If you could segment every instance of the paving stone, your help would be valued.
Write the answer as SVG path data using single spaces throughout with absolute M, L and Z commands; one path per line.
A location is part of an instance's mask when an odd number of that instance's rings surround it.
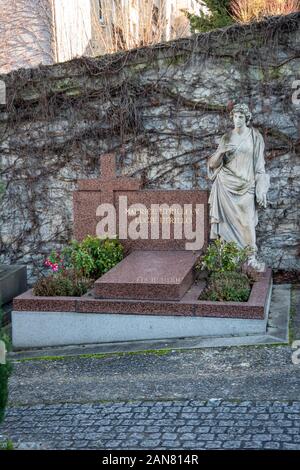
M 287 443 L 283 443 L 283 444 L 282 448 L 288 450 L 300 450 L 300 444 L 293 444 Z
M 288 403 L 273 402 L 269 401 L 260 405 L 257 401 L 231 402 L 218 400 L 201 404 L 201 414 L 193 411 L 198 405 L 199 401 L 188 400 L 172 401 L 159 406 L 169 410 L 176 408 L 175 417 L 157 419 L 157 402 L 148 400 L 133 407 L 125 402 L 116 404 L 108 402 L 100 406 L 96 404 L 61 405 L 57 407 L 46 405 L 19 407 L 9 407 L 3 424 L 0 429 L 0 442 L 8 438 L 14 442 L 15 448 L 22 449 L 161 449 L 300 449 L 300 443 L 300 402 L 292 401 Z M 130 419 L 121 419 L 128 414 L 129 409 L 134 410 Z M 241 419 L 241 416 L 246 416 L 242 409 L 247 411 L 247 419 Z M 279 408 L 284 409 L 284 413 L 277 414 Z M 213 416 L 209 419 L 203 419 L 202 416 Z M 54 416 L 53 410 L 61 412 Z M 223 419 L 224 413 L 228 419 Z M 180 418 L 176 417 L 179 412 Z
M 242 445 L 242 442 L 240 441 L 228 441 L 223 443 L 223 448 L 226 449 L 240 449 Z
M 165 440 L 176 440 L 178 435 L 177 433 L 163 433 L 162 435 L 162 439 Z

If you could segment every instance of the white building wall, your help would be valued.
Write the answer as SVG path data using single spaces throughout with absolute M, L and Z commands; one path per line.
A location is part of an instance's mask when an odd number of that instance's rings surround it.
M 88 48 L 92 37 L 91 16 L 91 0 L 54 0 L 55 32 L 56 38 L 57 58 L 58 62 L 66 61 L 78 56 L 86 54 Z
M 53 27 L 51 0 L 0 0 L 0 73 L 7 73 L 14 69 L 38 66 L 40 64 L 51 64 L 55 62 L 55 50 L 52 31 Z
M 106 10 L 109 5 L 109 18 L 104 18 L 102 22 L 99 17 L 99 0 L 0 0 L 1 21 L 0 26 L 0 73 L 6 73 L 13 69 L 24 67 L 32 67 L 42 64 L 50 64 L 69 60 L 75 57 L 85 55 L 97 55 L 106 53 L 112 50 L 110 42 L 112 23 L 116 23 L 114 11 L 115 0 L 101 0 Z M 180 12 L 180 8 L 195 9 L 200 8 L 195 0 L 149 0 L 150 3 L 155 5 L 162 11 L 166 24 L 160 40 L 169 40 L 184 35 L 189 35 L 189 26 L 187 18 Z M 117 0 L 123 9 L 126 26 L 122 29 L 128 47 L 134 47 L 139 41 L 140 25 L 143 17 L 141 9 L 143 5 L 142 0 Z

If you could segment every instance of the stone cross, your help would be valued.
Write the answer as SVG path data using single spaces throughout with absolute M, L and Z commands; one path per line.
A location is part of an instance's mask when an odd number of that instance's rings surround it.
M 78 180 L 78 189 L 82 191 L 96 191 L 100 190 L 102 193 L 102 202 L 114 204 L 114 191 L 121 191 L 119 190 L 130 191 L 141 189 L 142 183 L 141 178 L 124 177 L 116 175 L 116 159 L 114 153 L 110 153 L 108 154 L 103 154 L 100 158 L 100 167 L 101 177 L 96 179 L 82 180 Z

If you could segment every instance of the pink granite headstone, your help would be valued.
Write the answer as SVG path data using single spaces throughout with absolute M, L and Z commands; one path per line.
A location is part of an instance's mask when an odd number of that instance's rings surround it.
M 127 251 L 138 250 L 201 250 L 208 242 L 208 191 L 200 190 L 161 190 L 143 189 L 141 178 L 125 177 L 116 175 L 116 162 L 115 155 L 111 153 L 100 156 L 101 170 L 101 177 L 96 179 L 78 180 L 78 190 L 74 192 L 74 235 L 76 239 L 81 240 L 88 235 L 103 237 L 108 236 L 118 236 Z M 115 226 L 109 231 L 109 226 L 103 227 L 103 222 L 108 213 L 103 210 L 110 205 L 115 212 Z

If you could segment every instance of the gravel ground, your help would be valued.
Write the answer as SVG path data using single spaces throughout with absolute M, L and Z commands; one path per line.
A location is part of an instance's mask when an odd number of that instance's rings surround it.
M 186 399 L 233 398 L 251 400 L 298 400 L 300 388 L 300 365 L 294 365 L 292 361 L 292 349 L 286 345 L 276 347 L 253 347 L 176 351 L 161 355 L 146 353 L 121 356 L 116 355 L 99 359 L 95 358 L 69 358 L 62 360 L 20 362 L 14 364 L 14 371 L 10 381 L 10 405 L 16 405 L 67 403 L 91 403 L 103 400 Z

